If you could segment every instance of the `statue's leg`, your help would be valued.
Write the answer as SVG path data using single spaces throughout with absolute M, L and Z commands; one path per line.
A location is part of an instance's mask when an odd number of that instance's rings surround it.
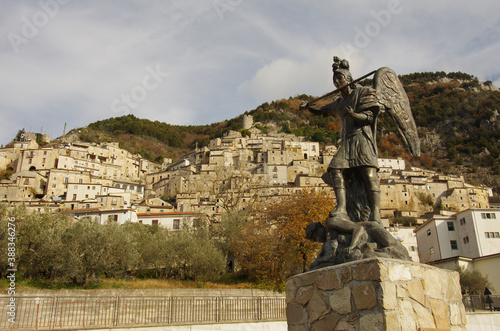
M 333 188 L 336 196 L 337 204 L 330 214 L 331 217 L 341 214 L 346 213 L 346 193 L 343 174 L 342 175 L 342 170 L 338 169 L 329 168 L 328 171 L 332 179 L 333 184 Z
M 380 215 L 380 192 L 381 194 L 380 188 L 379 181 L 377 173 L 377 169 L 372 167 L 363 167 L 361 173 L 363 174 L 363 178 L 367 189 L 368 200 L 369 202 L 372 215 L 371 219 L 381 224 L 382 222 Z

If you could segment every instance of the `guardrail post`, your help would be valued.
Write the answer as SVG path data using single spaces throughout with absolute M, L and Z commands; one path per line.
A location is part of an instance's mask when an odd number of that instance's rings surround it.
M 469 299 L 471 306 L 472 312 L 475 312 L 474 303 L 472 297 L 472 295 L 469 295 Z
M 115 304 L 114 313 L 113 315 L 114 319 L 112 324 L 113 326 L 117 326 L 118 325 L 119 309 L 120 297 L 115 297 Z
M 169 324 L 172 324 L 173 322 L 173 312 L 174 298 L 171 296 L 170 295 L 169 302 L 170 300 L 169 315 Z

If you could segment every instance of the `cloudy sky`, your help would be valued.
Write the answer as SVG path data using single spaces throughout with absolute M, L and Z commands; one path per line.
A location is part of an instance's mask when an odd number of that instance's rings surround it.
M 383 66 L 389 66 L 399 74 L 430 71 L 463 71 L 500 86 L 500 0 L 473 1 L 457 0 L 442 1 L 354 0 L 345 1 L 265 0 L 109 0 L 105 1 L 89 0 L 0 0 L 0 104 L 2 115 L 0 123 L 0 144 L 7 144 L 21 128 L 49 134 L 54 138 L 60 136 L 67 122 L 67 131 L 102 119 L 130 114 L 143 118 L 181 125 L 214 123 L 233 118 L 265 102 L 302 94 L 320 95 L 332 89 L 331 74 L 332 55 L 337 55 L 350 61 L 353 75 L 358 76 Z

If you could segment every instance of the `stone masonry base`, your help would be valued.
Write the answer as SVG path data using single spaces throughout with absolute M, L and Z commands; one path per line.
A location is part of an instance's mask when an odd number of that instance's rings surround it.
M 462 300 L 458 273 L 418 263 L 393 259 L 373 258 L 307 272 L 289 278 L 286 283 L 287 321 L 289 331 L 322 330 L 375 331 L 379 330 L 396 331 L 415 331 L 421 328 L 433 328 L 456 331 L 465 331 L 466 315 Z

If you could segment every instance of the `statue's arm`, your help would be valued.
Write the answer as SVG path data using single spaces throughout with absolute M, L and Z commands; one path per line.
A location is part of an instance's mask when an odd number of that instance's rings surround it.
M 309 106 L 307 109 L 312 113 L 319 116 L 325 116 L 329 115 L 329 111 L 328 104 L 327 106 L 319 107 L 313 107 Z
M 379 108 L 375 107 L 369 108 L 357 113 L 352 107 L 348 106 L 346 110 L 347 110 L 347 115 L 353 118 L 358 124 L 363 125 L 368 125 L 374 122 L 375 117 L 374 115 L 378 109 Z

